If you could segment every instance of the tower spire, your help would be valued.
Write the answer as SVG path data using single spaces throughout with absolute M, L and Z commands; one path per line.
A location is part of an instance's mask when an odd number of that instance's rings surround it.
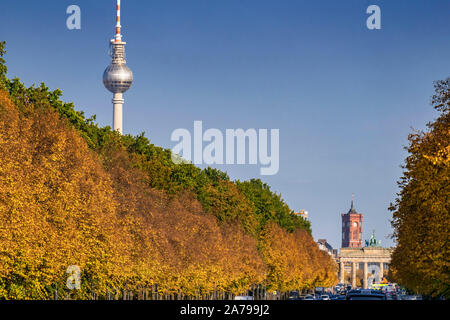
M 356 212 L 356 211 L 354 207 L 354 194 L 352 194 L 351 209 L 350 207 L 349 213 L 352 213 Z
M 117 6 L 116 11 L 117 9 L 116 22 L 116 29 L 115 42 L 120 42 L 122 41 L 121 28 L 121 14 L 120 16 L 121 8 L 120 10 L 121 4 L 121 0 L 117 0 Z

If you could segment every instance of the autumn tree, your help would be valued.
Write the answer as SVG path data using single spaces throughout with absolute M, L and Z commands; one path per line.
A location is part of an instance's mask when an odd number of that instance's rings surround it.
M 331 287 L 337 283 L 337 268 L 336 264 L 328 254 L 320 250 L 310 234 L 307 231 L 298 229 L 294 232 L 290 233 L 283 229 L 276 223 L 272 222 L 266 224 L 261 234 L 260 245 L 260 249 L 264 259 L 268 267 L 268 272 L 267 279 L 269 287 L 281 292 L 293 290 L 307 290 L 319 286 Z
M 45 100 L 36 100 L 34 104 L 23 105 L 24 113 L 20 113 L 10 100 L 7 93 L 0 91 L 0 243 L 0 284 L 5 298 L 46 298 L 51 291 L 49 287 L 58 283 L 62 289 L 68 276 L 64 273 L 69 265 L 79 265 L 83 271 L 83 288 L 102 293 L 114 282 L 115 276 L 112 270 L 123 267 L 123 256 L 117 252 L 118 246 L 113 245 L 113 235 L 119 235 L 114 217 L 116 203 L 109 197 L 112 192 L 111 181 L 101 165 L 89 150 L 85 142 L 74 130 L 67 127 L 64 122 L 59 120 L 57 114 L 48 110 Z
M 273 192 L 267 184 L 262 182 L 260 179 L 252 179 L 249 181 L 237 181 L 235 182 L 238 189 L 249 201 L 252 205 L 259 223 L 259 229 L 261 230 L 268 221 L 275 221 L 286 230 L 292 232 L 297 229 L 304 229 L 311 233 L 310 224 L 305 218 L 294 215 L 292 211 L 282 198 L 280 194 Z
M 126 292 L 140 292 L 156 285 L 159 293 L 180 296 L 197 296 L 219 291 L 237 294 L 244 292 L 254 285 L 266 284 L 280 291 L 333 284 L 336 271 L 328 255 L 321 253 L 312 237 L 309 222 L 295 215 L 281 197 L 258 179 L 246 182 L 232 181 L 226 173 L 212 168 L 201 169 L 189 163 L 177 165 L 171 161 L 171 151 L 154 145 L 142 134 L 137 136 L 121 135 L 107 127 L 100 128 L 95 122 L 95 117 L 86 118 L 83 112 L 75 110 L 74 104 L 61 101 L 62 90 L 51 91 L 44 85 L 27 87 L 18 79 L 7 79 L 4 61 L 4 43 L 0 43 L 0 299 L 50 299 L 57 296 L 84 300 L 111 294 L 118 299 Z M 69 292 L 65 289 L 67 277 L 66 270 L 69 265 L 78 265 L 82 271 L 81 290 Z
M 6 53 L 5 48 L 6 43 L 3 41 L 4 42 L 0 42 L 0 89 L 4 89 L 7 81 L 6 75 L 7 71 L 7 68 L 5 62 L 6 62 L 4 58 L 3 57 L 5 53 Z
M 406 148 L 409 153 L 404 166 L 404 173 L 399 183 L 400 191 L 393 207 L 392 205 L 394 234 L 397 244 L 392 257 L 391 274 L 394 280 L 419 293 L 434 296 L 450 297 L 450 278 L 449 265 L 450 249 L 449 245 L 450 225 L 450 98 L 450 77 L 443 81 L 438 81 L 435 85 L 436 92 L 431 102 L 440 115 L 436 120 L 428 124 L 428 130 L 424 132 L 420 131 L 409 135 L 410 145 Z

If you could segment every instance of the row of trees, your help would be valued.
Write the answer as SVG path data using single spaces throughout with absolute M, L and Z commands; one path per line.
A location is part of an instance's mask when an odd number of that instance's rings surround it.
M 117 296 L 124 290 L 137 291 L 157 285 L 160 293 L 190 296 L 218 291 L 236 293 L 243 292 L 255 284 L 264 284 L 267 288 L 282 291 L 332 285 L 336 282 L 336 265 L 328 255 L 319 250 L 312 238 L 309 222 L 293 214 L 282 198 L 259 180 L 231 182 L 226 173 L 210 168 L 202 170 L 190 164 L 174 165 L 169 151 L 155 146 L 142 134 L 136 137 L 118 135 L 108 127 L 100 128 L 94 123 L 95 117 L 87 119 L 71 105 L 60 101 L 60 90 L 50 91 L 43 84 L 39 87 L 26 87 L 17 79 L 7 80 L 3 56 L 5 43 L 0 43 L 0 298 L 15 299 L 52 299 L 57 288 L 65 288 L 68 275 L 66 271 L 71 264 L 81 267 L 81 289 L 70 292 L 73 298 L 90 298 L 93 291 L 101 297 L 111 293 Z
M 406 159 L 403 176 L 399 182 L 400 192 L 395 203 L 391 208 L 393 212 L 393 224 L 397 246 L 393 254 L 390 271 L 393 279 L 414 291 L 425 295 L 450 297 L 450 247 L 449 243 L 450 231 L 450 77 L 435 84 L 436 92 L 432 100 L 433 107 L 439 112 L 438 118 L 429 124 L 426 132 L 418 131 L 409 136 L 410 143 L 407 148 L 409 155 Z

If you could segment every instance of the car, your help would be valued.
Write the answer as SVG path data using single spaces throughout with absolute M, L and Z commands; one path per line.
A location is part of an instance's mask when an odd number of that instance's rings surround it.
M 320 300 L 330 300 L 330 297 L 327 295 L 321 295 L 319 299 Z
M 387 293 L 386 294 L 387 300 L 398 300 L 398 297 L 396 293 L 394 292 L 389 292 Z
M 289 296 L 288 300 L 300 300 L 300 297 L 298 291 L 291 291 Z
M 236 296 L 235 295 L 234 300 L 254 300 L 253 297 L 254 296 Z
M 386 300 L 386 295 L 383 293 L 377 290 L 351 290 L 347 293 L 346 298 L 346 300 Z
M 303 300 L 315 300 L 314 296 L 310 295 L 308 295 L 304 297 Z
M 417 295 L 404 295 L 403 297 L 402 295 L 402 300 L 422 300 L 422 297 Z

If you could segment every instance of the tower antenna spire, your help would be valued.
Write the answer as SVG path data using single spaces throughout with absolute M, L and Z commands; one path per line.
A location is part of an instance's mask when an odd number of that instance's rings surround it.
M 117 9 L 116 22 L 116 29 L 115 42 L 120 42 L 122 41 L 121 28 L 121 0 L 117 0 L 117 6 L 116 11 Z
M 117 0 L 116 29 L 115 37 L 110 41 L 111 53 L 111 62 L 104 72 L 103 77 L 103 82 L 106 88 L 113 93 L 113 100 L 112 100 L 114 112 L 113 113 L 113 129 L 121 134 L 123 133 L 123 103 L 124 105 L 123 93 L 127 91 L 131 86 L 133 82 L 133 72 L 126 66 L 125 53 L 125 44 L 127 43 L 122 41 L 121 26 L 121 1 Z

